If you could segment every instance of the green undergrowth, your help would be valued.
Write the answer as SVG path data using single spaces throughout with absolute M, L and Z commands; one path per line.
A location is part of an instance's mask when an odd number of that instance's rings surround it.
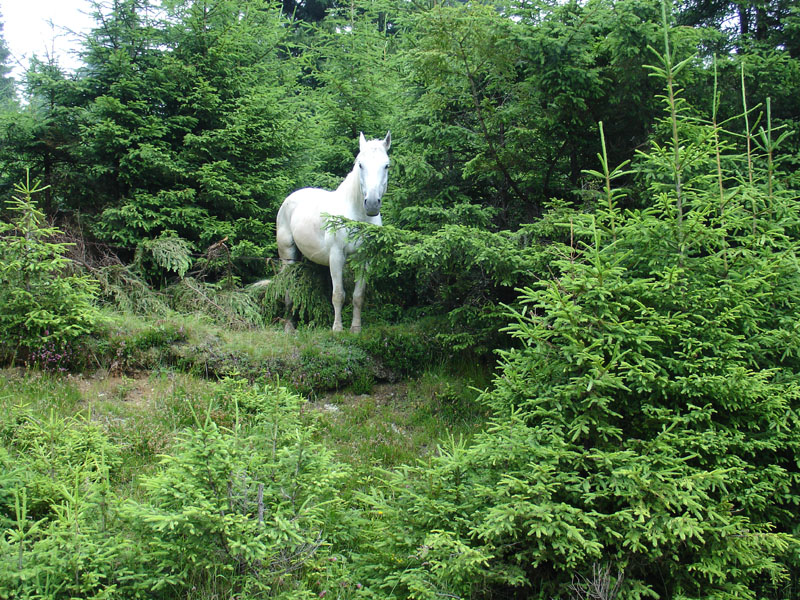
M 336 394 L 314 403 L 274 383 L 232 378 L 217 381 L 163 370 L 131 377 L 124 375 L 89 376 L 8 369 L 0 371 L 0 531 L 0 598 L 257 598 L 378 597 L 381 589 L 355 568 L 355 558 L 365 552 L 363 533 L 379 515 L 361 505 L 359 492 L 372 484 L 373 466 L 389 470 L 434 450 L 440 436 L 468 437 L 482 418 L 468 381 L 434 372 L 400 384 L 383 384 L 373 396 Z M 398 434 L 385 435 L 378 424 L 388 418 Z M 361 432 L 344 440 L 344 429 Z
M 118 484 L 129 484 L 138 475 L 153 467 L 159 456 L 171 447 L 176 431 L 194 424 L 194 413 L 204 411 L 215 404 L 214 397 L 219 384 L 213 384 L 191 375 L 162 371 L 131 377 L 123 375 L 109 375 L 102 371 L 92 375 L 77 375 L 8 369 L 0 372 L 0 437 L 10 439 L 19 423 L 53 424 L 61 422 L 60 429 L 82 428 L 90 424 L 101 428 L 125 459 L 115 471 Z
M 335 390 L 350 389 L 356 393 L 368 392 L 376 382 L 393 382 L 404 378 L 417 376 L 427 370 L 448 363 L 459 369 L 459 361 L 477 362 L 471 359 L 450 354 L 437 336 L 439 325 L 433 321 L 366 327 L 360 334 L 336 333 L 320 329 L 304 328 L 291 335 L 276 327 L 240 330 L 224 328 L 200 317 L 176 314 L 158 320 L 115 313 L 106 313 L 100 335 L 79 351 L 83 368 L 105 369 L 112 373 L 128 374 L 163 369 L 175 370 L 213 379 L 233 375 L 252 380 L 274 380 L 308 397 Z
M 310 439 L 313 419 L 299 408 L 305 400 L 285 390 L 236 380 L 204 385 L 207 391 L 198 391 L 192 378 L 151 376 L 147 381 L 117 378 L 114 390 L 101 388 L 99 383 L 72 377 L 4 372 L 2 377 L 0 448 L 0 526 L 6 533 L 0 540 L 0 598 L 212 597 L 215 592 L 255 594 L 319 591 L 325 582 L 331 542 L 336 538 L 344 504 L 334 496 L 349 467 L 332 461 L 330 453 Z M 164 437 L 143 460 L 143 431 L 150 429 L 149 435 Z M 147 398 L 135 398 L 134 388 L 151 392 Z
M 238 421 L 246 422 L 254 409 L 242 395 L 231 394 L 228 387 L 230 378 L 220 381 L 165 369 L 135 374 L 111 374 L 102 370 L 92 374 L 66 374 L 19 369 L 0 369 L 0 440 L 10 440 L 21 424 L 61 424 L 56 429 L 84 428 L 89 425 L 100 427 L 124 459 L 115 471 L 116 483 L 127 485 L 156 466 L 161 455 L 170 452 L 177 435 L 183 428 L 195 426 L 197 414 L 208 414 L 219 427 L 232 428 Z M 486 408 L 477 401 L 480 386 L 487 386 L 487 377 L 483 372 L 455 375 L 439 368 L 399 382 L 375 384 L 369 393 L 355 393 L 351 390 L 328 392 L 311 400 L 301 397 L 297 413 L 316 425 L 317 436 L 344 461 L 360 467 L 391 467 L 410 462 L 435 450 L 438 440 L 447 436 L 469 437 L 480 429 L 486 421 Z M 275 385 L 264 379 L 252 382 L 237 377 L 242 389 L 250 385 L 256 390 Z
M 413 463 L 420 458 L 435 453 L 440 439 L 449 436 L 468 439 L 484 427 L 488 417 L 486 409 L 477 401 L 478 391 L 474 386 L 476 380 L 457 377 L 438 370 L 424 373 L 421 377 L 395 384 L 376 385 L 370 394 L 358 395 L 336 392 L 318 399 L 313 405 L 319 412 L 320 436 L 327 446 L 336 449 L 337 455 L 353 465 L 368 470 L 375 466 L 387 467 Z

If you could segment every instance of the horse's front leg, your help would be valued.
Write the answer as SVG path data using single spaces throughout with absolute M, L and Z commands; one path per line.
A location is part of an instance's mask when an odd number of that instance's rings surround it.
M 341 313 L 345 298 L 345 292 L 343 282 L 343 273 L 345 258 L 343 252 L 334 250 L 331 253 L 329 262 L 332 284 L 332 302 L 334 310 L 334 321 L 332 331 L 343 331 Z
M 353 317 L 350 331 L 356 333 L 361 331 L 361 312 L 364 300 L 366 284 L 366 278 L 364 276 L 357 278 L 355 285 L 353 296 Z

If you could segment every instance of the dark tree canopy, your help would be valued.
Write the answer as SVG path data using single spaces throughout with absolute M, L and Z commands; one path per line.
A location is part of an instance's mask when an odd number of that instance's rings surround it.
M 96 26 L 83 43 L 84 68 L 69 76 L 52 63 L 32 63 L 25 88 L 36 118 L 11 132 L 9 154 L 26 162 L 50 184 L 49 209 L 89 216 L 93 235 L 133 248 L 143 238 L 174 231 L 199 248 L 225 236 L 264 235 L 284 194 L 303 184 L 331 186 L 346 172 L 352 159 L 352 141 L 362 129 L 373 136 L 391 128 L 400 141 L 390 211 L 397 222 L 413 225 L 415 206 L 460 211 L 468 226 L 487 221 L 498 229 L 513 229 L 539 216 L 552 197 L 579 203 L 586 191 L 585 170 L 594 166 L 599 148 L 595 123 L 604 122 L 611 162 L 633 159 L 654 132 L 657 86 L 647 72 L 659 40 L 660 2 L 623 0 L 583 3 L 509 2 L 504 5 L 454 2 L 284 2 L 279 6 L 253 0 L 121 0 L 94 3 Z M 789 124 L 800 121 L 795 85 L 800 80 L 795 55 L 797 11 L 786 1 L 766 3 L 689 2 L 680 7 L 671 36 L 678 52 L 700 52 L 685 71 L 691 103 L 708 113 L 707 97 L 713 90 L 712 55 L 716 53 L 721 110 L 731 115 L 739 110 L 742 62 L 752 107 L 771 96 L 774 121 Z M 747 45 L 755 58 L 729 51 Z M 759 78 L 749 65 L 758 65 Z
M 795 3 L 790 0 L 767 0 L 751 2 L 733 2 L 722 0 L 690 0 L 682 5 L 678 14 L 678 22 L 682 24 L 720 29 L 727 33 L 731 42 L 740 48 L 753 44 L 758 44 L 773 48 L 778 48 L 788 51 L 793 58 L 800 56 L 800 41 L 797 36 L 800 19 Z
M 340 5 L 336 0 L 281 0 L 283 13 L 288 17 L 306 22 L 315 23 L 323 20 L 330 9 Z

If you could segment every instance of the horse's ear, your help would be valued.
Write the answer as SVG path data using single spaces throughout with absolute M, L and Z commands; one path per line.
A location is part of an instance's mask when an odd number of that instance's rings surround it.
M 386 151 L 390 150 L 391 142 L 391 135 L 390 131 L 387 131 L 387 134 L 383 142 Z
M 363 133 L 364 132 L 360 132 L 359 141 L 359 147 L 360 151 L 364 151 L 367 143 L 366 139 Z

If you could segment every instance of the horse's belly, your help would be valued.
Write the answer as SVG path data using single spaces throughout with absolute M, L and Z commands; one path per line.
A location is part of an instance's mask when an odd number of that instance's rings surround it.
M 292 232 L 296 246 L 305 257 L 313 262 L 323 265 L 329 265 L 332 237 L 323 227 L 321 215 L 316 212 L 297 210 L 292 217 Z
M 330 249 L 323 246 L 312 244 L 304 244 L 296 240 L 296 244 L 301 253 L 308 259 L 317 264 L 329 266 Z

